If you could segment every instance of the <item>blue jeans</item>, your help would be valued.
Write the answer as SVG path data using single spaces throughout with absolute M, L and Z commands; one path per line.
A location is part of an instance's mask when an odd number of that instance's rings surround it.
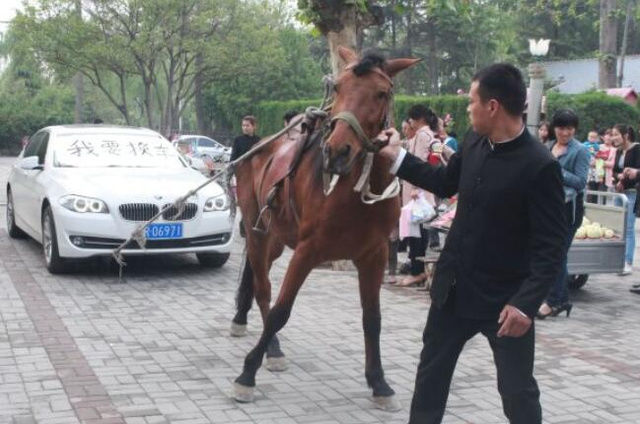
M 572 201 L 565 205 L 567 220 L 569 224 L 569 232 L 564 247 L 565 251 L 565 255 L 560 274 L 553 284 L 546 300 L 547 304 L 552 307 L 557 307 L 569 302 L 569 294 L 567 282 L 568 274 L 566 253 L 568 252 L 576 232 L 579 227 L 581 226 L 584 214 L 584 194 L 579 194 L 575 201 L 575 215 Z
M 629 264 L 633 263 L 635 247 L 635 224 L 636 218 L 634 210 L 635 203 L 637 194 L 635 190 L 625 190 L 624 193 L 628 198 L 627 211 L 626 232 L 625 237 L 626 241 L 625 262 Z M 615 204 L 617 206 L 621 206 L 621 202 L 616 199 Z

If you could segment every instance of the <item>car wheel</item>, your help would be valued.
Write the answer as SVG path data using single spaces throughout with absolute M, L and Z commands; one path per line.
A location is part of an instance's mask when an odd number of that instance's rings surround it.
M 569 289 L 574 290 L 576 290 L 582 288 L 586 283 L 590 275 L 586 274 L 580 274 L 578 275 L 569 275 L 567 279 L 567 284 Z
M 220 268 L 226 263 L 230 256 L 230 253 L 197 253 L 196 255 L 199 262 L 201 266 L 211 268 Z
M 50 273 L 55 274 L 64 273 L 68 267 L 67 261 L 60 257 L 58 249 L 57 235 L 52 212 L 50 207 L 46 206 L 43 212 L 42 221 L 42 245 L 46 266 Z
M 11 238 L 24 238 L 25 234 L 20 228 L 18 228 L 15 222 L 15 211 L 11 192 L 9 189 L 7 192 L 6 219 L 8 233 Z

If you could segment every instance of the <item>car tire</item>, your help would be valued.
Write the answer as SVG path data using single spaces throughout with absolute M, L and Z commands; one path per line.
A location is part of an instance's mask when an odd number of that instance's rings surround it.
M 583 287 L 586 283 L 590 275 L 586 274 L 579 274 L 577 275 L 569 275 L 567 279 L 567 284 L 569 289 L 572 290 L 577 290 Z
M 15 224 L 15 212 L 11 190 L 7 190 L 6 220 L 7 228 L 8 233 L 10 237 L 16 239 L 23 238 L 27 235 Z
M 230 256 L 230 253 L 197 253 L 196 256 L 201 266 L 209 268 L 219 268 L 223 266 L 228 260 Z
M 58 247 L 57 235 L 54 218 L 50 206 L 45 206 L 42 216 L 42 246 L 46 267 L 51 274 L 58 274 L 65 273 L 68 269 L 68 261 L 60 257 Z

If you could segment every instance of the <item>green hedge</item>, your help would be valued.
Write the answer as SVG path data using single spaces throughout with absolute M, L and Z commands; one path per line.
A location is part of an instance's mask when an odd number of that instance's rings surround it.
M 576 112 L 580 120 L 577 135 L 578 140 L 586 140 L 588 132 L 593 129 L 609 128 L 618 123 L 630 125 L 637 129 L 640 119 L 640 111 L 635 107 L 629 105 L 621 99 L 617 97 L 610 96 L 602 92 L 593 91 L 575 95 L 569 95 L 550 92 L 547 96 L 547 117 L 550 120 L 554 112 L 561 108 L 571 108 Z
M 601 92 L 594 91 L 575 95 L 569 95 L 552 92 L 547 93 L 547 115 L 549 119 L 557 109 L 565 107 L 573 108 L 580 118 L 580 127 L 577 135 L 580 140 L 585 140 L 589 130 L 610 127 L 617 123 L 632 125 L 637 128 L 640 121 L 640 109 L 630 106 L 621 99 Z M 440 117 L 448 113 L 454 118 L 450 128 L 456 132 L 459 140 L 463 138 L 469 126 L 467 111 L 468 99 L 464 96 L 449 95 L 428 97 L 399 95 L 395 97 L 394 108 L 395 121 L 397 127 L 406 114 L 411 105 L 423 103 L 433 109 Z M 257 107 L 257 116 L 259 123 L 261 136 L 274 133 L 282 128 L 282 117 L 289 110 L 303 111 L 307 106 L 320 106 L 320 99 L 310 100 L 274 101 L 260 103 Z
M 446 96 L 423 97 L 415 96 L 396 96 L 394 100 L 394 115 L 397 128 L 404 117 L 405 119 L 408 110 L 412 105 L 423 103 L 433 109 L 436 114 L 442 116 L 448 113 L 451 114 L 454 120 L 452 127 L 456 132 L 459 138 L 463 136 L 468 127 L 468 119 L 466 111 L 468 101 L 464 96 Z M 264 136 L 275 133 L 281 129 L 283 124 L 283 117 L 285 113 L 291 110 L 303 111 L 309 106 L 319 106 L 322 99 L 310 99 L 308 100 L 276 101 L 261 102 L 256 109 L 256 117 L 259 124 L 259 135 Z

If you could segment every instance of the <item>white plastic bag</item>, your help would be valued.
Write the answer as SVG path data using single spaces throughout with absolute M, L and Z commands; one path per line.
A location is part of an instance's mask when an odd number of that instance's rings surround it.
M 417 199 L 412 200 L 409 204 L 411 204 L 411 223 L 422 223 L 427 222 L 433 219 L 436 215 L 435 209 L 426 200 L 423 196 L 418 196 Z

